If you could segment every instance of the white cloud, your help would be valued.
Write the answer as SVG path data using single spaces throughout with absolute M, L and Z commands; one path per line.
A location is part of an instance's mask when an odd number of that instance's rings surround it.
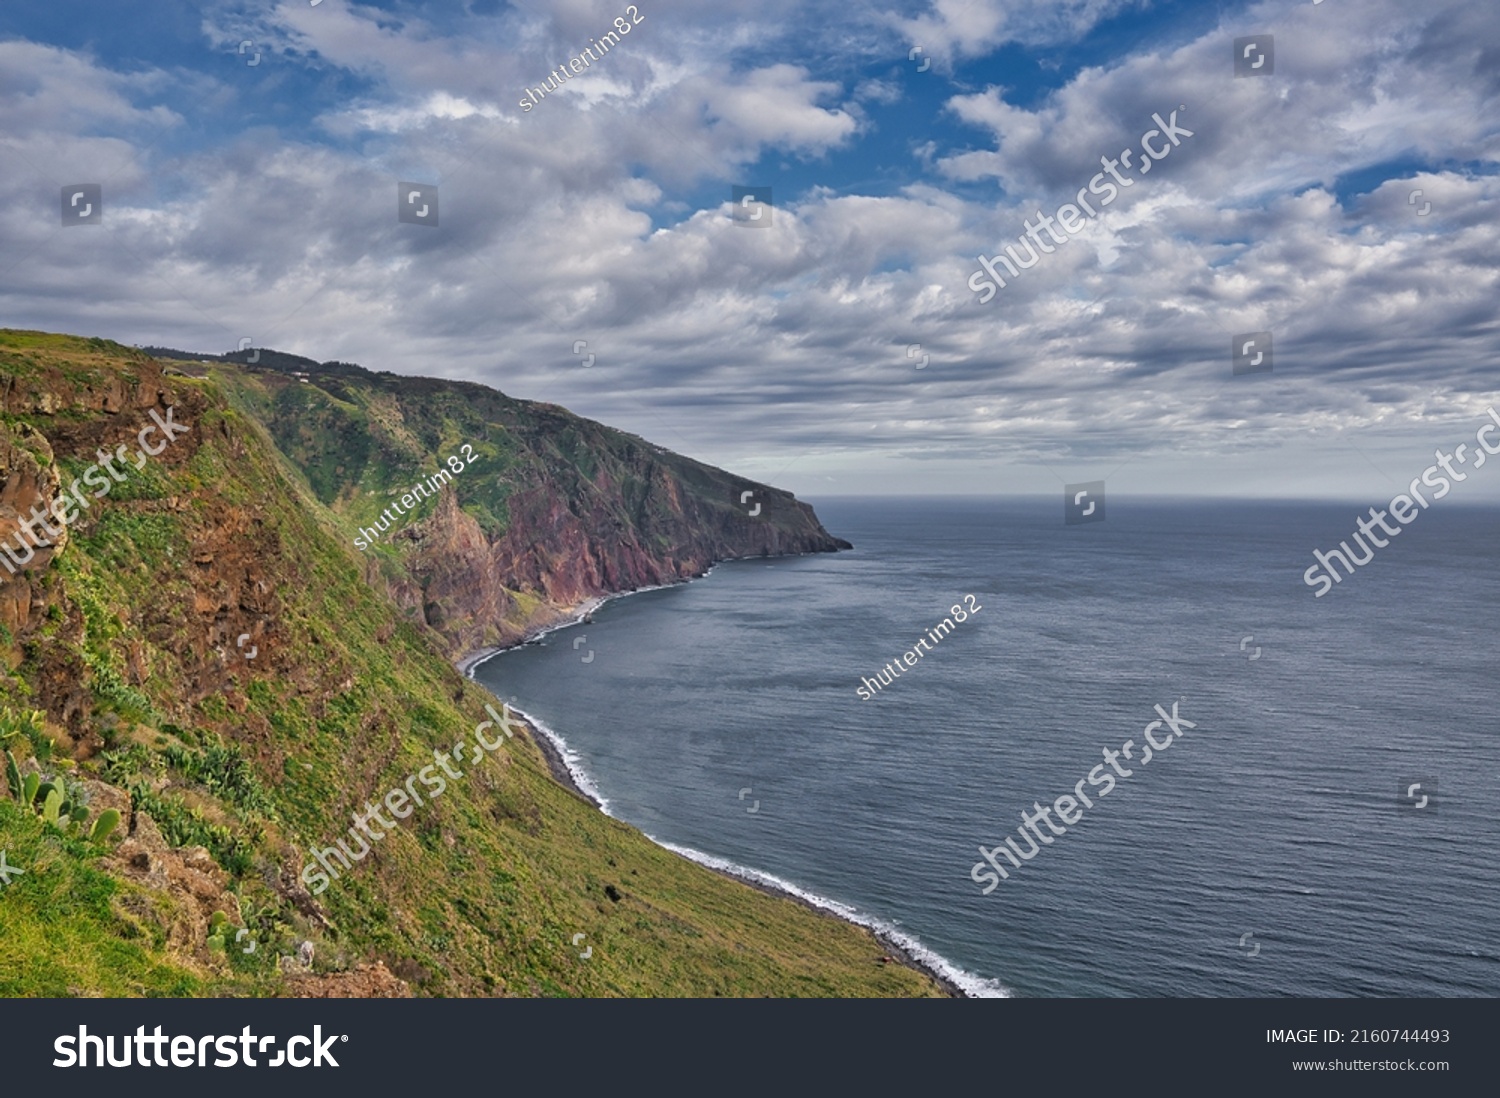
M 890 20 L 907 40 L 923 47 L 927 55 L 949 64 L 955 59 L 984 56 L 1003 44 L 1014 42 L 1031 45 L 1048 44 L 1075 38 L 1103 21 L 1127 9 L 1143 6 L 1141 0 L 931 0 L 929 9 L 912 19 L 893 15 Z
M 156 103 L 175 81 L 201 100 L 236 92 L 155 69 L 121 75 L 83 54 L 12 41 L 0 45 L 0 142 L 43 167 L 0 176 L 0 229 L 14 244 L 0 287 L 7 322 L 219 351 L 240 339 L 379 369 L 480 379 L 518 396 L 555 401 L 703 459 L 805 485 L 995 488 L 994 468 L 1012 469 L 1011 486 L 1050 486 L 1056 469 L 1091 475 L 1121 461 L 1155 490 L 1203 483 L 1205 463 L 1261 448 L 1303 453 L 1340 432 L 1377 431 L 1391 444 L 1445 416 L 1470 416 L 1493 386 L 1500 179 L 1451 165 L 1496 157 L 1495 83 L 1473 78 L 1500 39 L 1498 17 L 1384 1 L 1361 6 L 1279 5 L 1276 77 L 1234 80 L 1227 45 L 1242 21 L 1084 71 L 1032 108 L 1015 107 L 999 88 L 955 95 L 948 106 L 975 134 L 967 150 L 926 135 L 913 150 L 938 168 L 922 183 L 885 198 L 824 189 L 781 195 L 770 231 L 734 226 L 722 193 L 664 225 L 662 200 L 725 184 L 769 151 L 797 160 L 855 154 L 868 123 L 853 104 L 895 102 L 898 86 L 867 75 L 854 91 L 816 67 L 761 57 L 769 30 L 668 20 L 669 8 L 571 91 L 522 116 L 513 93 L 598 23 L 599 5 L 574 4 L 549 23 L 514 15 L 474 35 L 382 23 L 366 9 L 282 4 L 258 33 L 296 57 L 357 72 L 367 90 L 316 118 L 338 142 L 295 139 L 262 124 L 236 132 L 229 107 L 224 138 L 184 152 L 150 145 L 181 128 L 179 115 Z M 1181 106 L 1192 136 L 1082 233 L 981 307 L 965 285 L 977 253 L 993 254 L 1039 206 L 1051 212 L 1163 114 Z M 1049 17 L 1036 5 L 938 5 L 926 18 L 979 37 L 1075 33 L 1119 6 L 1072 4 Z M 125 167 L 107 179 L 105 228 L 58 229 L 55 165 L 91 170 L 107 157 Z M 439 229 L 396 224 L 394 182 L 405 165 L 429 165 L 443 192 Z M 1230 335 L 1269 328 L 1276 334 L 1277 371 L 1268 378 L 1228 378 Z M 1339 177 L 1416 154 L 1450 167 L 1401 173 L 1344 207 L 1334 197 Z M 954 183 L 993 180 L 1005 187 L 982 201 Z M 597 364 L 584 372 L 570 349 L 586 338 Z M 906 348 L 917 343 L 931 364 L 918 372 Z

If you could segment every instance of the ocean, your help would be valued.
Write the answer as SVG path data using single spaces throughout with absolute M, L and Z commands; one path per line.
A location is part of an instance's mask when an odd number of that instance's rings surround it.
M 1489 783 L 1500 781 L 1500 637 L 1484 620 L 1500 594 L 1500 508 L 1438 502 L 1321 599 L 1302 580 L 1314 550 L 1336 548 L 1368 504 L 1189 501 L 1111 497 L 1106 521 L 1065 526 L 1061 500 L 1031 498 L 811 499 L 827 530 L 854 543 L 854 552 L 727 562 L 700 580 L 607 601 L 585 622 L 480 663 L 474 678 L 564 740 L 571 765 L 614 816 L 705 862 L 757 874 L 894 933 L 972 994 L 1030 996 L 1490 996 L 1500 994 L 1500 818 Z M 1061 807 L 1073 821 L 1017 868 L 986 895 L 971 873 L 986 849 L 1018 836 L 1021 818 L 1081 785 L 1093 808 Z M 1144 727 L 1175 707 L 1185 728 L 1143 766 Z M 1085 779 L 1128 739 L 1138 745 L 1106 797 Z M 866 701 L 858 688 L 926 636 L 928 647 Z

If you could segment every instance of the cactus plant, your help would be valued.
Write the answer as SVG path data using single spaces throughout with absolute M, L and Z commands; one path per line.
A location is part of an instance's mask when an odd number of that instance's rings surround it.
M 216 910 L 211 917 L 207 944 L 210 949 L 217 951 L 224 951 L 227 943 L 226 934 L 228 923 L 228 916 L 221 910 Z
M 120 814 L 118 810 L 110 808 L 101 812 L 89 831 L 89 840 L 94 841 L 101 841 L 108 838 L 120 821 Z
M 6 773 L 8 788 L 13 798 L 21 802 L 23 785 L 16 762 L 10 751 L 6 749 L 5 753 L 6 761 Z
M 8 709 L 0 711 L 0 739 L 8 739 L 15 736 L 24 736 L 31 744 L 33 756 L 40 762 L 45 762 L 51 758 L 53 747 L 52 741 L 45 733 L 45 722 L 46 714 L 40 710 L 33 710 L 16 713 Z
M 78 835 L 81 826 L 88 818 L 89 793 L 86 787 L 61 777 L 44 781 L 35 771 L 22 776 L 13 756 L 5 751 L 7 784 L 15 800 L 23 806 L 36 812 L 46 822 L 70 835 Z M 101 814 L 89 832 L 90 840 L 106 839 L 120 821 L 120 813 L 113 809 Z

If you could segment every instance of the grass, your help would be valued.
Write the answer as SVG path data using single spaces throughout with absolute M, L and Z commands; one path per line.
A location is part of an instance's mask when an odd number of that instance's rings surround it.
M 402 379 L 348 380 L 337 399 L 276 378 L 215 365 L 206 379 L 164 378 L 169 403 L 194 408 L 193 431 L 157 461 L 133 493 L 112 493 L 86 514 L 66 551 L 48 567 L 45 612 L 17 637 L 26 658 L 1 685 L 5 697 L 48 697 L 53 683 L 72 682 L 70 728 L 99 732 L 109 747 L 78 770 L 126 789 L 174 845 L 203 844 L 225 871 L 266 949 L 222 963 L 177 954 L 141 912 L 166 902 L 100 870 L 97 852 L 42 833 L 39 825 L 0 804 L 0 846 L 38 869 L 0 895 L 0 994 L 271 994 L 278 988 L 273 955 L 314 937 L 321 966 L 383 960 L 421 995 L 625 996 L 934 995 L 937 985 L 912 969 L 878 963 L 884 950 L 867 932 L 720 876 L 668 852 L 559 787 L 534 743 L 518 738 L 408 817 L 317 899 L 333 929 L 318 929 L 273 881 L 298 878 L 313 843 L 324 847 L 351 826 L 351 817 L 471 733 L 491 696 L 453 670 L 440 637 L 401 610 L 363 574 L 368 558 L 349 549 L 364 493 L 407 483 L 421 446 L 472 443 L 483 458 L 456 479 L 491 523 L 516 485 L 555 482 L 591 494 L 577 477 L 597 460 L 587 435 L 572 428 L 556 470 L 521 457 L 515 433 L 539 428 L 499 394 L 453 396 Z M 22 352 L 38 359 L 38 379 L 81 371 L 128 378 L 143 367 L 129 349 L 31 333 L 0 332 L 0 356 Z M 248 600 L 267 624 L 255 662 L 219 658 L 209 638 L 249 631 Z M 515 595 L 525 620 L 548 609 L 536 591 Z M 296 425 L 266 418 L 291 406 L 311 413 Z M 62 422 L 61 413 L 32 421 L 44 434 Z M 571 940 L 581 932 L 594 952 L 585 962 Z M 358 444 L 348 432 L 377 432 Z
M 0 997 L 139 996 L 188 996 L 203 992 L 204 980 L 163 957 L 164 942 L 139 920 L 131 917 L 123 900 L 132 895 L 128 887 L 90 864 L 97 852 L 89 843 L 69 839 L 7 799 L 0 799 L 0 850 L 5 850 L 7 863 L 24 871 L 0 889 Z

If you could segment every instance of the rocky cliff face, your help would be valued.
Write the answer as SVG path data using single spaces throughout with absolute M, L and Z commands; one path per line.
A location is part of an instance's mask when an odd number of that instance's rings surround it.
M 743 557 L 835 551 L 851 545 L 826 533 L 810 507 L 787 492 L 734 476 L 550 405 L 514 400 L 479 385 L 373 374 L 353 365 L 290 360 L 283 369 L 245 364 L 211 370 L 265 417 L 281 450 L 353 536 L 407 487 L 470 445 L 464 470 L 436 501 L 419 507 L 367 556 L 368 579 L 384 582 L 391 596 L 415 618 L 441 633 L 454 656 L 513 643 L 586 599 L 700 576 L 716 562 Z
M 126 437 L 135 442 L 123 420 L 148 422 L 145 412 L 162 398 L 160 366 L 140 353 L 129 356 L 129 372 L 118 370 L 119 358 L 104 341 L 80 341 L 64 364 L 51 355 L 16 350 L 0 368 L 0 491 L 0 546 L 8 550 L 0 560 L 0 623 L 15 641 L 32 633 L 48 604 L 43 580 L 54 557 L 67 545 L 68 530 L 50 537 L 40 527 L 23 525 L 36 514 L 46 518 L 64 485 L 57 453 L 92 455 L 99 448 L 111 449 Z M 45 432 L 14 416 L 43 421 L 56 428 Z M 113 428 L 106 417 L 118 417 L 123 422 Z
M 200 391 L 175 383 L 152 358 L 101 340 L 81 341 L 35 334 L 44 352 L 9 352 L 0 374 L 0 533 L 19 557 L 21 518 L 50 512 L 65 490 L 103 455 L 125 455 L 115 465 L 128 474 L 122 482 L 100 473 L 109 490 L 101 501 L 88 486 L 78 492 L 90 507 L 75 510 L 76 523 L 108 536 L 110 527 L 99 528 L 98 516 L 109 510 L 122 533 L 179 523 L 187 533 L 182 545 L 164 547 L 175 568 L 159 573 L 160 590 L 178 597 L 131 608 L 110 624 L 125 637 L 127 678 L 138 683 L 152 674 L 147 647 L 169 654 L 173 670 L 193 699 L 219 695 L 233 678 L 235 641 L 240 636 L 259 637 L 278 609 L 263 562 L 277 551 L 254 507 L 222 498 L 210 490 L 188 494 L 148 487 L 188 465 L 204 444 L 203 431 L 213 429 L 232 454 L 244 450 L 222 419 L 205 420 L 207 403 Z M 101 742 L 90 725 L 83 681 L 89 677 L 87 652 L 104 641 L 102 623 L 90 621 L 51 568 L 72 535 L 64 527 L 51 548 L 39 549 L 12 573 L 0 564 L 0 621 L 19 655 L 28 640 L 41 672 L 37 701 L 67 725 L 85 755 Z M 166 447 L 155 432 L 147 443 L 162 450 L 136 467 L 140 431 L 169 410 L 189 431 Z M 66 340 L 66 352 L 51 346 L 51 340 Z
M 0 560 L 0 623 L 15 635 L 28 631 L 35 609 L 40 608 L 40 592 L 34 581 L 65 542 L 66 534 L 51 540 L 51 547 L 41 547 L 22 525 L 40 507 L 43 514 L 57 495 L 57 474 L 51 466 L 52 450 L 45 437 L 33 430 L 22 428 L 15 431 L 0 430 L 0 551 L 5 555 Z
M 759 501 L 761 514 L 753 518 L 729 504 L 736 482 L 722 473 L 715 480 L 726 502 L 704 498 L 673 466 L 637 445 L 612 453 L 606 436 L 596 439 L 606 460 L 593 480 L 582 480 L 557 469 L 520 485 L 509 496 L 509 526 L 492 540 L 475 520 L 461 510 L 454 495 L 441 498 L 430 519 L 416 524 L 401 542 L 410 546 L 410 584 L 398 586 L 397 598 L 452 641 L 455 651 L 471 651 L 484 645 L 513 643 L 529 630 L 588 598 L 701 577 L 715 562 L 742 557 L 833 551 L 849 545 L 826 534 L 808 505 L 759 485 L 742 489 L 754 493 L 748 507 Z M 542 602 L 528 614 L 521 611 L 514 593 L 536 595 Z

